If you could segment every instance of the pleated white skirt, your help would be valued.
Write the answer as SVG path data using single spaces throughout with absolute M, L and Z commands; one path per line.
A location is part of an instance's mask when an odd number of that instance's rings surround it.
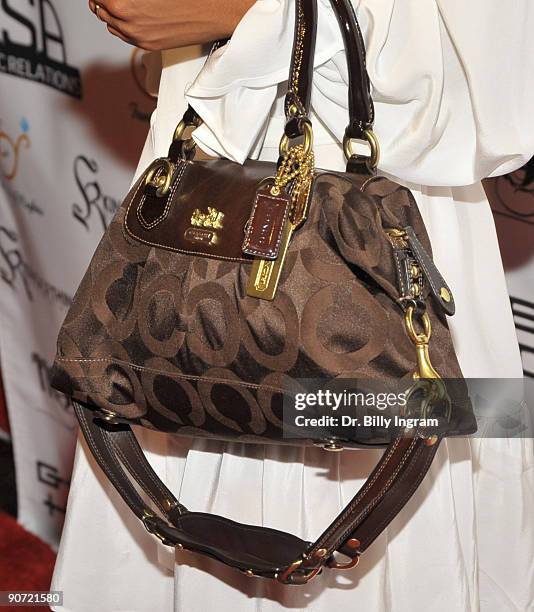
M 534 609 L 534 536 L 531 517 L 534 500 L 533 442 L 529 439 L 445 440 L 422 486 L 395 520 L 362 557 L 359 567 L 346 572 L 326 571 L 306 586 L 296 587 L 245 576 L 213 560 L 164 547 L 146 532 L 102 475 L 83 443 L 78 446 L 65 526 L 52 587 L 64 592 L 64 606 L 54 609 L 81 612 L 202 612 L 209 610 L 240 612 L 355 610 L 370 612 L 525 612 Z M 279 447 L 183 439 L 138 429 L 140 439 L 154 468 L 186 506 L 197 511 L 214 512 L 236 520 L 290 531 L 307 540 L 316 538 L 366 479 L 382 451 L 346 451 L 337 455 L 315 448 Z M 436 263 L 455 294 L 457 313 L 449 320 L 455 347 L 465 377 L 521 377 L 521 365 L 492 215 L 480 183 L 466 188 L 411 187 L 427 225 Z M 328 145 L 315 149 L 319 167 L 340 167 L 341 158 L 338 146 Z M 154 157 L 149 145 L 143 153 L 147 163 Z M 273 158 L 275 151 L 264 150 L 264 158 Z

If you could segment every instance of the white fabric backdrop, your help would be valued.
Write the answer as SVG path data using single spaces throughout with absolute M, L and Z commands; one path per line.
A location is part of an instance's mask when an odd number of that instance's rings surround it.
M 33 7 L 30 2 L 10 0 L 0 4 L 0 352 L 15 452 L 20 520 L 24 526 L 55 545 L 61 529 L 75 438 L 75 423 L 69 404 L 48 385 L 48 371 L 55 349 L 56 334 L 70 300 L 98 240 L 131 179 L 147 128 L 147 118 L 153 104 L 137 83 L 138 72 L 130 67 L 131 49 L 109 37 L 101 23 L 87 15 L 86 3 L 67 0 L 38 0 Z M 518 298 L 516 322 L 519 326 L 526 369 L 534 372 L 534 322 L 523 314 L 534 316 L 534 197 L 528 189 L 518 192 L 511 183 L 504 190 L 504 200 L 521 196 L 520 213 L 508 211 L 496 196 L 494 206 L 510 250 L 509 279 L 513 298 Z M 514 257 L 521 236 L 521 258 Z
M 0 357 L 5 386 L 15 457 L 20 522 L 54 546 L 58 540 L 63 520 L 76 433 L 76 422 L 68 401 L 49 387 L 48 374 L 55 350 L 56 335 L 71 298 L 101 234 L 129 184 L 147 129 L 153 101 L 138 85 L 131 65 L 132 49 L 108 35 L 102 23 L 91 17 L 85 2 L 66 0 L 11 0 L 0 4 Z

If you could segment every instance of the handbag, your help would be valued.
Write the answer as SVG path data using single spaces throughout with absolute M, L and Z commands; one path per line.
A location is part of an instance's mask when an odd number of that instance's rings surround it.
M 305 584 L 325 568 L 344 569 L 355 567 L 361 555 L 404 506 L 423 479 L 444 436 L 473 432 L 473 422 L 456 416 L 470 406 L 446 321 L 456 309 L 452 292 L 433 263 L 428 235 L 412 194 L 406 188 L 376 173 L 380 147 L 372 129 L 374 117 L 363 41 L 350 0 L 331 0 L 343 35 L 349 71 L 349 121 L 342 144 L 348 161 L 346 173 L 314 169 L 312 125 L 309 116 L 317 17 L 316 0 L 295 0 L 295 33 L 285 107 L 286 122 L 277 163 L 249 160 L 241 165 L 225 159 L 197 160 L 191 131 L 203 121 L 190 106 L 177 127 L 167 157 L 156 159 L 134 184 L 97 247 L 60 331 L 52 386 L 71 397 L 85 439 L 98 464 L 146 529 L 167 545 L 207 555 L 247 574 L 296 585 Z M 365 445 L 386 446 L 382 457 L 362 488 L 316 540 L 309 542 L 280 530 L 238 523 L 224 517 L 187 510 L 158 477 L 142 453 L 131 424 L 180 435 L 259 443 L 317 444 L 330 451 Z M 362 439 L 356 427 L 343 437 L 284 439 L 283 398 L 304 379 L 334 380 L 346 378 L 405 381 L 424 414 L 436 413 L 449 427 L 431 435 L 424 426 L 398 433 L 387 439 Z M 368 144 L 368 156 L 353 152 L 354 139 Z M 451 391 L 444 382 L 461 381 Z

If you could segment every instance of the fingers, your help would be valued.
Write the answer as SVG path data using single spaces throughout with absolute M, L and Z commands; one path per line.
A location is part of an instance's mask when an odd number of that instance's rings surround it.
M 128 38 L 119 30 L 112 26 L 108 24 L 107 27 L 108 31 L 113 35 L 119 38 L 120 39 L 124 42 L 130 44 L 134 44 L 132 40 Z
M 100 20 L 106 24 L 109 32 L 113 35 L 119 38 L 125 42 L 131 44 L 132 40 L 128 39 L 122 31 L 122 27 L 121 21 L 111 14 L 104 4 L 105 0 L 96 3 L 95 0 L 89 0 L 89 8 Z

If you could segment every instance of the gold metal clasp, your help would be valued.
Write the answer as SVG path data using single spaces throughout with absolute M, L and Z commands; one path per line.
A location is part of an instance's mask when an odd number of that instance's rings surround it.
M 150 186 L 156 189 L 156 195 L 159 197 L 164 197 L 170 189 L 175 168 L 174 164 L 168 158 L 158 158 L 150 165 L 145 178 L 145 186 Z
M 415 382 L 409 390 L 406 397 L 407 401 L 419 391 L 423 392 L 424 398 L 421 404 L 420 417 L 425 419 L 435 410 L 438 405 L 445 405 L 445 418 L 450 421 L 452 414 L 452 403 L 445 384 L 441 377 L 432 365 L 429 354 L 429 344 L 432 332 L 431 323 L 428 313 L 423 312 L 421 318 L 423 330 L 419 332 L 415 331 L 414 318 L 415 308 L 411 304 L 406 310 L 404 320 L 408 336 L 415 346 L 416 352 L 417 367 L 413 375 Z
M 415 329 L 414 320 L 414 316 L 415 308 L 410 305 L 406 310 L 404 319 L 405 325 L 408 335 L 415 346 L 416 350 L 417 368 L 414 378 L 441 378 L 432 365 L 428 351 L 429 343 L 432 331 L 430 318 L 426 312 L 421 315 L 421 319 L 423 326 L 423 331 L 418 333 Z

